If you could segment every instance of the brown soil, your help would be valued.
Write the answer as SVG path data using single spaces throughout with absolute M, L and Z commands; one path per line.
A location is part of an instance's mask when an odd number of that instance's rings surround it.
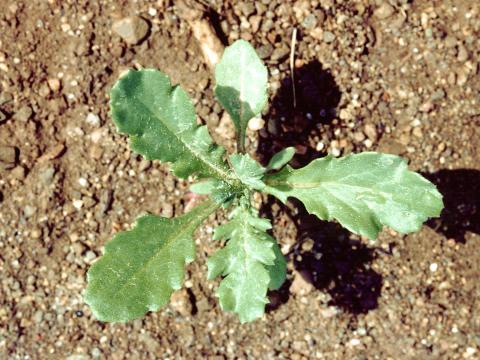
M 217 282 L 207 282 L 205 259 L 217 246 L 211 240 L 212 227 L 224 220 L 224 213 L 211 218 L 197 233 L 198 259 L 188 267 L 186 289 L 177 293 L 171 306 L 128 324 L 106 324 L 96 321 L 82 299 L 86 271 L 113 233 L 129 227 L 140 213 L 149 212 L 170 216 L 183 213 L 191 198 L 187 183 L 171 177 L 166 165 L 145 161 L 129 150 L 126 138 L 117 134 L 108 115 L 108 91 L 123 69 L 141 66 L 159 68 L 191 93 L 200 119 L 208 125 L 215 139 L 233 150 L 232 128 L 213 98 L 213 75 L 206 65 L 188 24 L 178 16 L 175 1 L 25 1 L 1 0 L 0 20 L 0 148 L 8 159 L 0 160 L 0 359 L 158 359 L 162 358 L 345 359 L 459 359 L 480 357 L 480 171 L 480 105 L 479 101 L 480 3 L 474 0 L 401 1 L 306 1 L 200 1 L 211 6 L 207 14 L 222 41 L 230 43 L 241 36 L 253 43 L 269 67 L 271 100 L 264 114 L 265 128 L 250 133 L 249 152 L 265 162 L 274 151 L 291 144 L 297 147 L 295 167 L 326 153 L 342 154 L 369 149 L 406 156 L 412 169 L 419 171 L 438 185 L 445 198 L 446 207 L 440 219 L 431 220 L 416 234 L 402 236 L 386 229 L 375 243 L 352 235 L 335 224 L 326 224 L 306 215 L 299 203 L 283 206 L 265 197 L 261 211 L 274 220 L 274 233 L 289 261 L 289 279 L 280 291 L 274 292 L 265 318 L 243 326 L 233 314 L 222 313 L 214 295 Z M 112 31 L 113 21 L 136 14 L 148 19 L 150 30 L 145 40 L 136 45 L 128 45 Z M 293 108 L 288 54 L 293 27 L 299 29 L 295 71 L 298 106 Z M 5 146 L 16 147 L 12 157 Z

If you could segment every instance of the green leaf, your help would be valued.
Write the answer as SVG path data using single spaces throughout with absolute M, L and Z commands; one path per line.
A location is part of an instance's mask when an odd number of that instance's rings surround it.
M 120 132 L 130 135 L 131 149 L 141 154 L 147 159 L 155 159 L 172 163 L 172 169 L 175 175 L 182 178 L 197 174 L 201 177 L 212 177 L 223 180 L 229 179 L 228 166 L 224 159 L 225 150 L 213 143 L 206 126 L 197 126 L 194 108 L 187 94 L 178 86 L 172 86 L 168 77 L 160 71 L 149 69 L 136 71 L 132 69 L 114 85 L 111 91 L 110 107 L 113 119 Z
M 245 154 L 235 154 L 230 157 L 230 161 L 235 173 L 242 183 L 250 188 L 258 190 L 262 190 L 265 186 L 262 180 L 262 178 L 266 170 L 256 161 L 249 156 Z
M 285 280 L 286 268 L 286 263 L 275 240 L 265 232 L 272 227 L 268 220 L 259 218 L 250 210 L 239 206 L 232 214 L 233 218 L 230 222 L 217 228 L 214 235 L 214 239 L 228 239 L 226 246 L 212 255 L 208 260 L 208 278 L 212 279 L 220 275 L 225 276 L 217 291 L 222 309 L 226 311 L 232 311 L 238 313 L 242 323 L 252 321 L 262 316 L 268 300 L 266 296 L 268 289 L 278 289 Z
M 190 190 L 194 193 L 201 195 L 210 195 L 216 202 L 225 206 L 229 205 L 229 203 L 235 196 L 239 194 L 239 191 L 226 183 L 222 181 L 215 179 L 211 179 L 190 185 Z
M 270 160 L 266 168 L 267 171 L 274 170 L 278 170 L 280 169 L 288 163 L 294 156 L 296 151 L 294 147 L 288 147 L 273 155 L 273 156 Z
M 407 233 L 419 230 L 423 222 L 429 218 L 439 216 L 443 207 L 442 196 L 434 185 L 417 173 L 409 171 L 405 160 L 398 156 L 369 152 L 339 158 L 327 157 L 315 160 L 306 166 L 295 170 L 288 166 L 276 174 L 266 175 L 264 180 L 267 185 L 265 191 L 277 197 L 285 203 L 288 197 L 294 197 L 302 201 L 308 211 L 323 220 L 335 219 L 346 228 L 355 233 L 375 239 L 384 224 L 401 233 Z
M 268 74 L 267 70 L 251 45 L 247 42 L 243 40 L 238 40 L 230 46 L 226 48 L 221 60 L 217 65 L 215 69 L 215 74 L 216 84 L 215 93 L 219 101 L 230 115 L 237 130 L 237 137 L 240 152 L 243 152 L 247 125 L 249 120 L 260 114 L 267 102 L 267 80 Z
M 193 238 L 193 232 L 202 221 L 219 206 L 213 202 L 207 201 L 188 213 L 177 218 L 171 219 L 150 215 L 140 217 L 132 230 L 117 234 L 105 247 L 105 252 L 101 259 L 93 264 L 87 273 L 88 285 L 85 294 L 85 300 L 90 306 L 95 317 L 101 321 L 116 322 L 123 322 L 141 317 L 148 311 L 156 311 L 168 302 L 173 291 L 180 288 L 184 279 L 185 265 L 193 261 L 195 254 L 195 246 Z

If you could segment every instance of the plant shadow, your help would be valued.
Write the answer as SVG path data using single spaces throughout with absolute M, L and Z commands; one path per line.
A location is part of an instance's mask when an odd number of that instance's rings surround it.
M 317 61 L 313 61 L 295 70 L 295 90 L 296 106 L 294 106 L 294 99 L 292 81 L 290 77 L 284 79 L 272 102 L 268 113 L 264 117 L 267 123 L 266 130 L 260 133 L 257 155 L 260 161 L 265 164 L 275 153 L 289 146 L 297 147 L 297 153 L 294 160 L 296 166 L 302 166 L 324 154 L 308 146 L 308 138 L 313 130 L 324 125 L 330 124 L 335 116 L 336 108 L 340 102 L 341 94 L 331 73 L 323 69 L 321 64 Z
M 386 253 L 381 249 L 368 247 L 355 236 L 337 224 L 322 221 L 307 213 L 301 202 L 291 199 L 286 207 L 271 196 L 261 209 L 263 215 L 272 218 L 271 210 L 274 203 L 278 204 L 293 222 L 297 231 L 296 242 L 287 256 L 292 259 L 296 271 L 316 288 L 329 294 L 328 304 L 355 315 L 364 313 L 377 308 L 383 281 L 382 275 L 372 269 L 371 264 L 379 252 Z M 326 155 L 309 146 L 309 137 L 312 131 L 330 123 L 334 117 L 336 107 L 340 100 L 341 94 L 331 74 L 322 68 L 321 64 L 315 61 L 295 70 L 296 98 L 296 108 L 293 104 L 293 94 L 291 78 L 284 79 L 272 103 L 269 111 L 264 117 L 267 123 L 267 129 L 260 133 L 257 156 L 264 165 L 277 152 L 288 146 L 297 147 L 297 153 L 291 163 L 294 168 L 304 166 L 314 159 Z M 445 207 L 439 218 L 429 220 L 426 224 L 437 232 L 464 244 L 466 232 L 480 233 L 480 170 L 464 169 L 451 170 L 443 169 L 433 173 L 421 174 L 435 184 L 443 195 Z M 270 312 L 289 300 L 291 282 L 286 282 L 282 288 L 270 294 L 274 300 L 268 308 Z
M 468 231 L 480 235 L 480 171 L 472 169 L 457 169 L 453 170 L 443 169 L 437 172 L 421 174 L 435 184 L 443 197 L 445 207 L 440 217 L 428 221 L 426 224 L 439 233 L 460 243 L 465 243 L 466 239 L 465 236 Z
M 265 216 L 271 217 L 272 204 L 277 203 L 293 222 L 297 233 L 295 244 L 287 256 L 292 259 L 296 272 L 316 288 L 329 294 L 328 305 L 334 306 L 353 314 L 364 314 L 377 307 L 382 285 L 382 276 L 369 267 L 375 256 L 375 250 L 363 244 L 352 234 L 337 224 L 321 221 L 316 217 L 308 214 L 303 205 L 298 201 L 292 200 L 287 207 L 279 203 L 276 199 L 269 197 L 268 202 L 263 205 L 261 211 Z M 277 152 L 288 146 L 297 147 L 297 153 L 291 164 L 295 167 L 300 167 L 325 154 L 308 146 L 308 140 L 312 131 L 330 123 L 334 117 L 342 94 L 329 71 L 324 70 L 318 61 L 313 61 L 295 70 L 296 107 L 293 102 L 293 90 L 291 78 L 286 78 L 281 85 L 270 107 L 269 113 L 264 116 L 267 123 L 267 129 L 261 133 L 257 153 L 260 162 L 265 163 Z M 288 300 L 290 283 L 287 282 L 281 289 L 271 294 L 275 299 L 268 309 L 273 310 Z

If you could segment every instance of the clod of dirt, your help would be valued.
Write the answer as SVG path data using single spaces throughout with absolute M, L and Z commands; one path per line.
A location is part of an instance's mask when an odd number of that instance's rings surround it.
M 171 308 L 178 312 L 179 313 L 183 316 L 188 316 L 192 314 L 193 307 L 189 297 L 189 295 L 186 289 L 181 289 L 181 290 L 174 292 L 171 297 L 170 304 Z
M 26 105 L 24 106 L 23 106 L 15 113 L 14 118 L 14 119 L 22 122 L 26 122 L 30 119 L 33 114 L 33 111 L 30 106 Z
M 15 147 L 11 146 L 0 146 L 0 169 L 4 169 L 5 170 L 13 168 L 15 165 L 17 157 L 17 150 Z
M 306 295 L 313 291 L 314 287 L 313 288 L 311 277 L 307 272 L 303 271 L 302 272 L 294 271 L 293 276 L 294 274 L 294 278 L 292 283 L 290 287 L 290 292 L 296 295 Z
M 133 16 L 124 18 L 113 23 L 112 30 L 124 40 L 127 44 L 131 45 L 135 45 L 139 43 L 145 39 L 148 35 L 150 30 L 150 24 L 146 20 L 141 17 L 137 16 Z

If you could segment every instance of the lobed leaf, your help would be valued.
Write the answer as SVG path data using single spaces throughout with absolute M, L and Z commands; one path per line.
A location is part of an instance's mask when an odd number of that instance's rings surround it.
M 267 70 L 251 45 L 247 41 L 239 40 L 226 48 L 220 62 L 216 65 L 215 72 L 216 86 L 215 93 L 219 101 L 230 115 L 236 128 L 240 151 L 242 151 L 244 145 L 246 129 L 249 120 L 260 114 L 267 102 L 267 80 L 268 74 Z
M 252 321 L 262 316 L 268 300 L 266 296 L 268 289 L 277 289 L 283 284 L 286 274 L 286 262 L 275 240 L 265 231 L 271 228 L 269 220 L 259 218 L 249 209 L 240 207 L 234 210 L 232 220 L 228 223 L 217 228 L 214 235 L 215 239 L 227 239 L 228 241 L 225 247 L 213 254 L 208 260 L 208 278 L 212 279 L 220 275 L 226 276 L 221 282 L 217 292 L 222 310 L 231 311 L 238 313 L 241 323 Z
M 88 284 L 85 294 L 85 301 L 90 306 L 95 317 L 101 321 L 114 322 L 123 322 L 141 317 L 148 311 L 156 311 L 168 302 L 173 291 L 180 288 L 184 278 L 185 265 L 193 260 L 195 256 L 195 244 L 193 238 L 193 232 L 202 221 L 219 206 L 213 202 L 209 201 L 200 205 L 185 215 L 171 219 L 150 215 L 140 217 L 132 230 L 117 234 L 105 247 L 105 253 L 99 260 L 92 265 L 87 274 Z
M 302 201 L 308 211 L 323 220 L 335 219 L 346 228 L 354 233 L 375 239 L 384 224 L 401 233 L 407 233 L 419 230 L 423 222 L 429 218 L 439 216 L 443 206 L 442 196 L 433 184 L 415 172 L 409 171 L 405 160 L 397 156 L 370 152 L 366 152 L 339 158 L 329 156 L 315 160 L 303 168 L 295 169 L 287 166 L 279 172 L 263 177 L 266 184 L 265 191 L 277 197 L 285 203 L 288 197 L 294 197 Z
M 160 71 L 150 69 L 138 70 L 131 70 L 114 85 L 111 91 L 110 107 L 113 119 L 119 131 L 129 135 L 132 149 L 141 154 L 147 159 L 155 159 L 172 163 L 172 169 L 175 175 L 182 178 L 186 178 L 191 175 L 197 175 L 201 177 L 211 177 L 226 181 L 231 180 L 228 166 L 224 159 L 225 150 L 213 143 L 206 126 L 197 126 L 194 108 L 187 94 L 178 86 L 172 86 L 168 77 Z

